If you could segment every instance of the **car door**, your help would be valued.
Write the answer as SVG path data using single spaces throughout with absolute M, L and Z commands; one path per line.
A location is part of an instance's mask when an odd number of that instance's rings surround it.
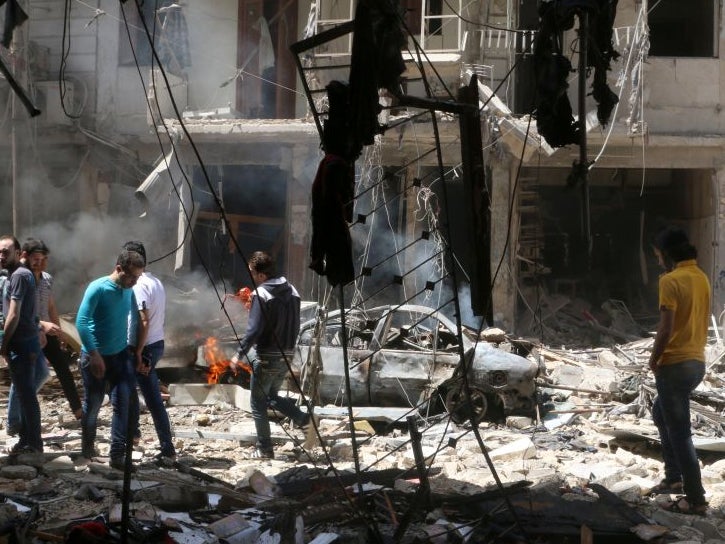
M 391 310 L 377 327 L 376 340 L 380 348 L 372 353 L 369 377 L 370 401 L 372 405 L 413 407 L 429 397 L 435 385 L 451 376 L 459 360 L 457 345 L 449 341 L 456 338 L 449 328 L 442 323 L 431 308 L 416 306 L 403 306 Z
M 321 328 L 315 330 L 314 325 L 310 324 L 301 331 L 295 357 L 305 361 L 304 367 L 307 371 L 302 373 L 305 393 L 316 402 L 323 404 L 345 405 L 347 401 L 345 382 L 345 363 L 342 339 L 343 329 L 338 312 L 334 312 L 321 324 Z M 370 362 L 370 341 L 373 336 L 373 329 L 368 327 L 370 322 L 366 317 L 353 312 L 346 315 L 347 351 L 349 366 L 351 397 L 352 404 L 362 406 L 368 405 L 368 378 Z

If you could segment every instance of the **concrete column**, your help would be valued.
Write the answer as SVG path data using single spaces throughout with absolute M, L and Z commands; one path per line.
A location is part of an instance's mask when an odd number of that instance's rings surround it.
M 309 269 L 309 249 L 311 238 L 311 189 L 317 165 L 319 159 L 311 145 L 295 145 L 285 151 L 286 161 L 281 167 L 289 173 L 288 193 L 288 222 L 289 226 L 287 259 L 288 265 L 287 276 L 298 289 L 307 293 L 311 293 L 313 284 L 316 278 L 313 272 Z
M 493 281 L 493 298 L 494 324 L 511 333 L 514 327 L 515 310 L 517 298 L 515 284 L 516 280 L 515 267 L 515 251 L 517 240 L 517 232 L 513 232 L 507 248 L 506 241 L 508 231 L 510 202 L 513 197 L 512 175 L 509 163 L 495 160 L 488 163 L 490 178 L 489 188 L 491 197 L 491 273 Z M 513 231 L 518 223 L 518 218 L 511 222 Z M 516 208 L 512 213 L 517 214 Z
M 725 167 L 717 169 L 715 174 L 716 178 L 715 182 L 716 198 L 715 230 L 716 236 L 714 243 L 713 259 L 715 263 L 712 281 L 712 305 L 713 311 L 717 318 L 725 306 L 725 243 L 721 242 L 725 239 Z

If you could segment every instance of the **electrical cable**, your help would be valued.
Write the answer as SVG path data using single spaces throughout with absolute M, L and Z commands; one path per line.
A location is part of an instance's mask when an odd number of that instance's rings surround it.
M 80 115 L 70 114 L 66 108 L 65 100 L 67 92 L 65 73 L 71 45 L 70 17 L 71 9 L 71 0 L 65 0 L 63 18 L 63 26 L 61 48 L 61 54 L 58 81 L 60 97 L 60 103 L 64 113 L 68 117 L 72 119 L 79 119 Z
M 153 56 L 159 65 L 159 70 L 169 91 L 170 101 L 182 130 L 187 138 L 196 158 L 199 163 L 202 174 L 209 190 L 213 195 L 216 205 L 220 210 L 223 221 L 227 224 L 230 239 L 240 257 L 248 268 L 249 265 L 239 245 L 235 235 L 231 230 L 228 220 L 211 183 L 207 170 L 196 145 L 186 127 L 170 89 L 170 84 L 153 43 L 153 38 L 143 16 L 141 20 L 150 43 Z M 331 469 L 339 479 L 339 474 L 330 457 L 327 448 L 322 448 Z M 230 317 L 224 307 L 222 298 L 214 286 L 215 292 L 222 306 L 222 309 L 234 330 L 233 324 Z M 292 379 L 299 388 L 298 380 L 291 371 L 290 361 L 285 355 L 284 359 Z M 313 418 L 311 422 L 319 438 L 319 430 Z M 311 412 L 309 401 L 302 395 L 304 403 Z M 250 274 L 250 278 L 255 290 L 257 286 Z M 210 274 L 208 269 L 202 260 L 203 266 L 208 275 Z M 140 0 L 136 0 L 136 5 L 138 10 Z M 280 340 L 274 338 L 278 345 Z M 238 338 L 236 331 L 234 335 Z M 261 311 L 265 311 L 263 306 Z

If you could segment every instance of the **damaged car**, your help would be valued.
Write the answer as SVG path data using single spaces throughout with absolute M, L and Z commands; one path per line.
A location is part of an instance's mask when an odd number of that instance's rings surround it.
M 411 407 L 430 414 L 446 410 L 457 424 L 472 418 L 477 422 L 513 414 L 532 415 L 536 404 L 535 380 L 539 368 L 536 363 L 518 355 L 504 351 L 484 342 L 475 342 L 463 334 L 460 347 L 457 325 L 440 312 L 426 306 L 403 305 L 399 306 L 383 306 L 368 310 L 351 309 L 344 312 L 345 328 L 339 310 L 302 324 L 293 364 L 299 387 L 316 404 Z M 347 399 L 345 383 L 345 351 L 349 362 L 350 394 Z M 343 347 L 343 329 L 347 343 Z

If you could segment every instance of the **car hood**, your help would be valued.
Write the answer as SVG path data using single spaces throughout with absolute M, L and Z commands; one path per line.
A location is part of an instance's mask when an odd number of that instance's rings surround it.
M 528 378 L 534 378 L 538 371 L 538 365 L 534 362 L 528 359 L 512 353 L 504 351 L 490 344 L 483 342 L 479 342 L 475 347 L 473 354 L 473 358 L 472 371 L 505 371 L 512 375 Z

